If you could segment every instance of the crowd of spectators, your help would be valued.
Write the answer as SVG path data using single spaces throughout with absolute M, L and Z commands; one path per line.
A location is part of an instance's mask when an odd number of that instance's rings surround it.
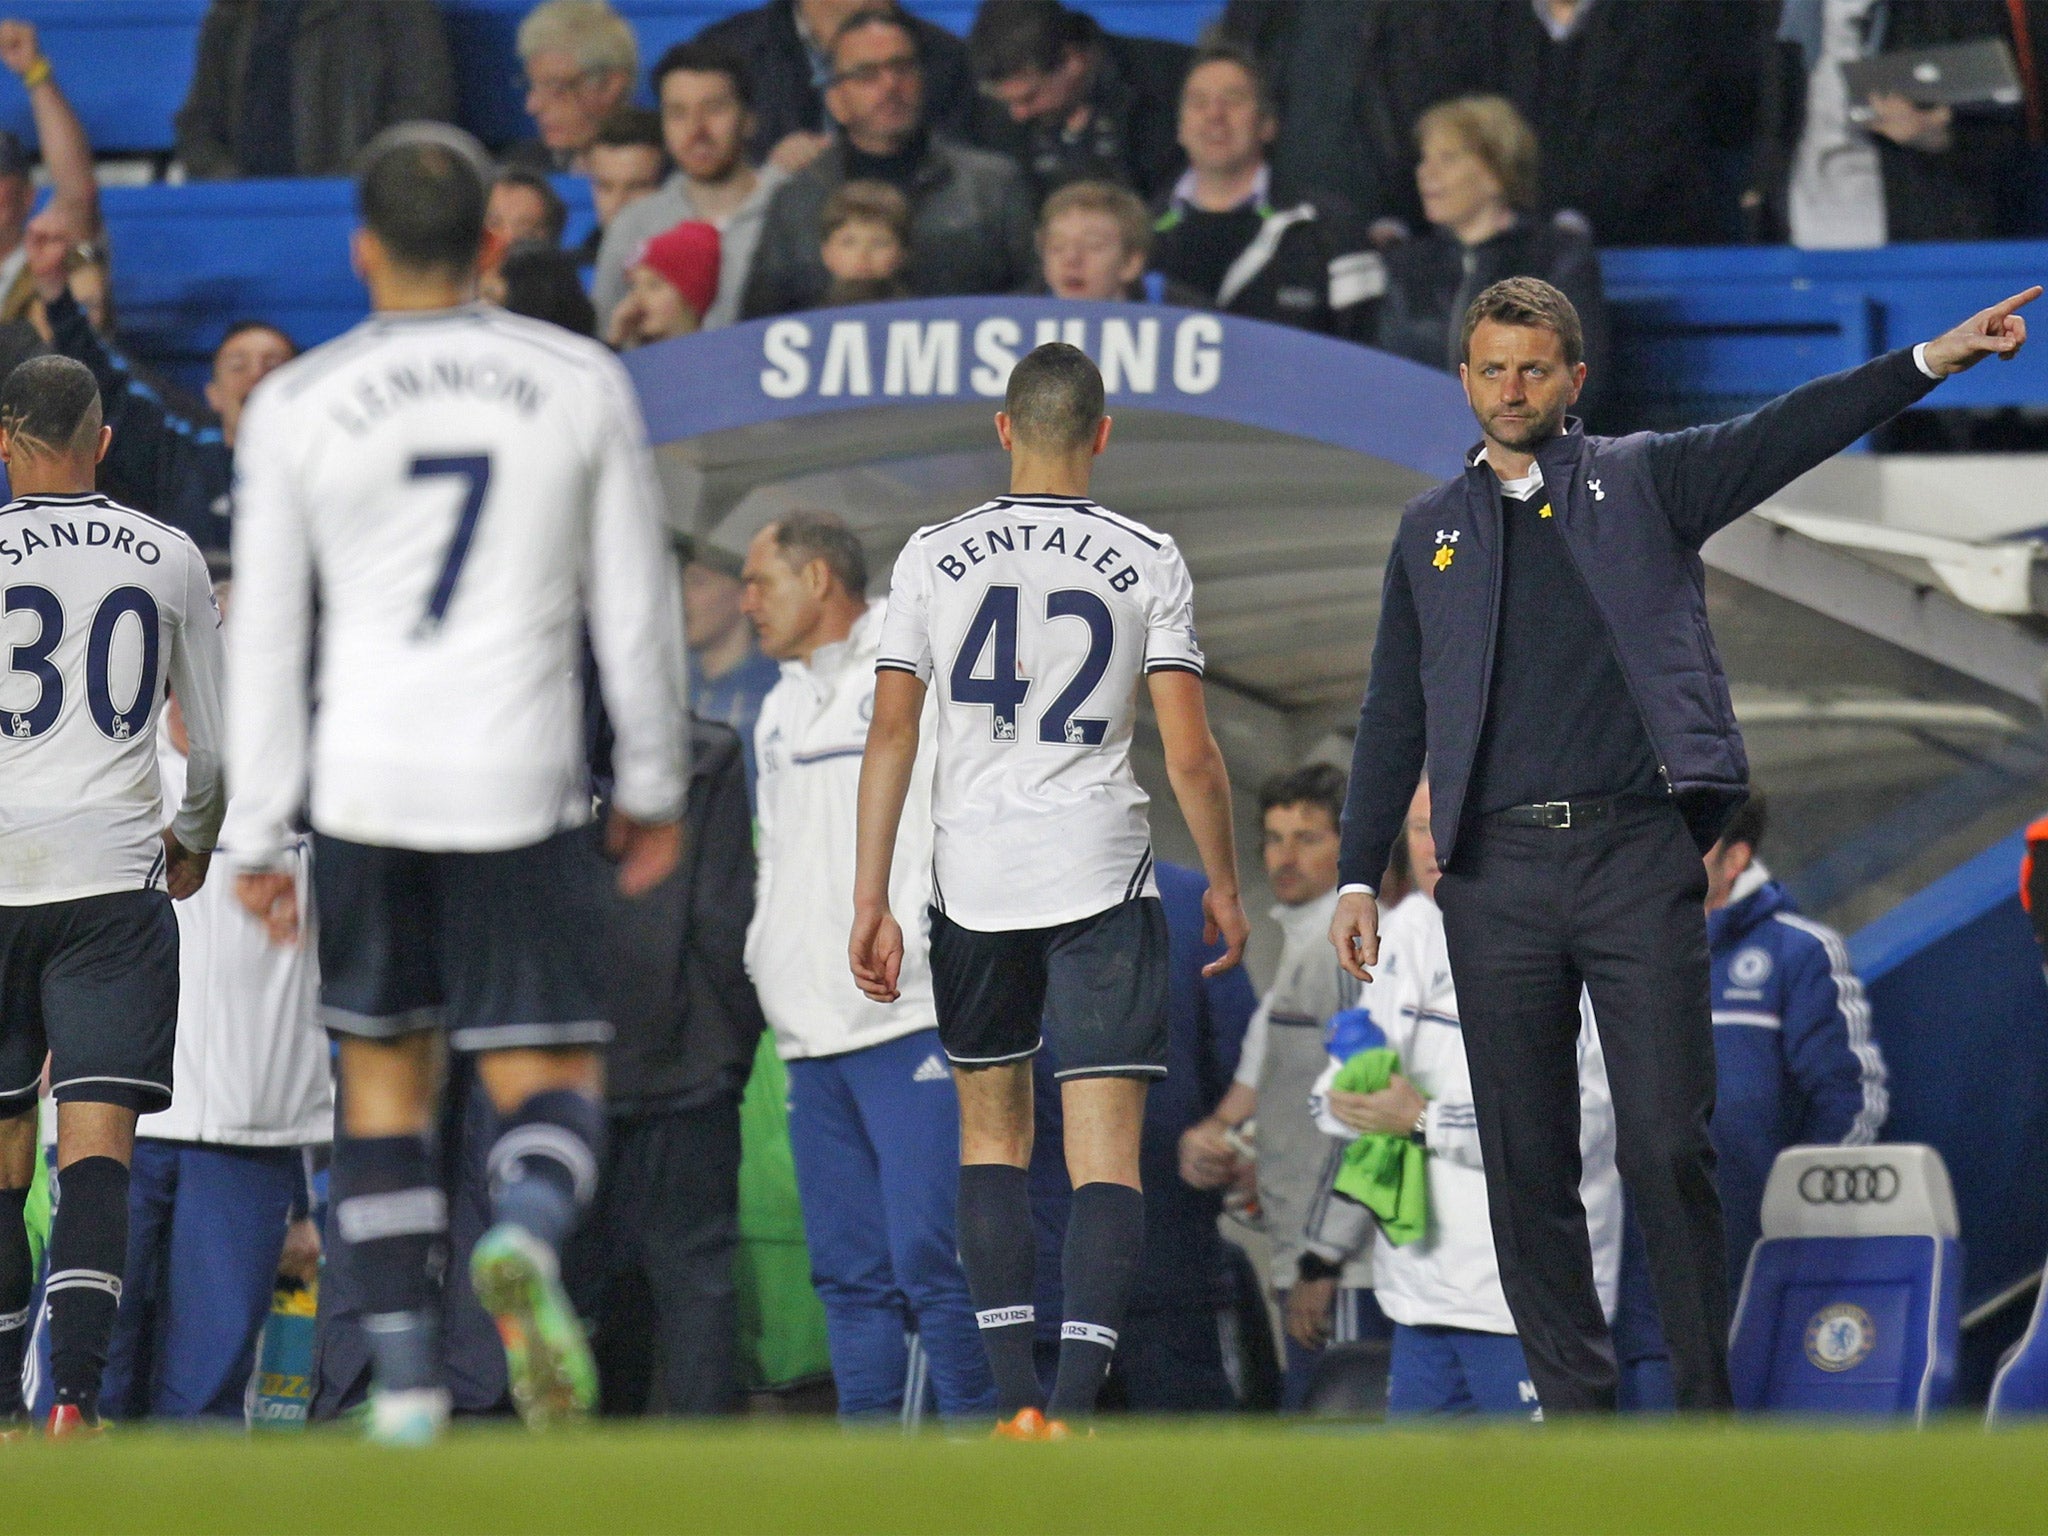
M 1757 239 L 1829 248 L 2022 232 L 2041 117 L 2036 0 L 1445 0 L 1228 0 L 1198 46 L 1115 33 L 1064 0 L 982 0 L 964 39 L 888 0 L 768 0 L 725 16 L 643 68 L 640 37 L 609 0 L 541 0 L 518 22 L 516 95 L 531 133 L 504 146 L 489 219 L 503 253 L 486 297 L 626 347 L 794 310 L 889 299 L 1016 292 L 1204 307 L 1362 341 L 1432 367 L 1455 368 L 1457 317 L 1472 294 L 1507 275 L 1541 275 L 1571 296 L 1584 321 L 1593 385 L 1580 414 L 1602 425 L 1608 332 L 1596 248 Z M 194 178 L 343 175 L 363 142 L 395 121 L 457 116 L 447 21 L 432 0 L 357 5 L 216 0 L 204 18 L 189 96 L 177 117 L 173 174 Z M 26 84 L 70 289 L 101 349 L 128 373 L 122 397 L 210 449 L 231 448 L 229 410 L 169 387 L 118 345 L 90 146 L 28 24 L 0 24 L 0 60 Z M 2019 103 L 1952 105 L 1851 92 L 1842 68 L 1887 52 L 1985 41 L 2007 48 L 2023 90 Z M 0 356 L 65 349 L 25 268 L 34 156 L 19 140 L 0 134 Z M 210 543 L 223 534 L 222 503 L 179 487 L 142 503 Z M 551 176 L 586 176 L 596 226 L 565 250 L 570 212 Z

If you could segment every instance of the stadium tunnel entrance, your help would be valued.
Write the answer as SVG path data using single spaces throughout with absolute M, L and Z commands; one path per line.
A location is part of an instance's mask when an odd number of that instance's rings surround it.
M 814 506 L 842 514 L 867 545 L 878 593 L 907 534 L 1004 490 L 1007 470 L 989 423 L 1016 357 L 1047 339 L 1079 344 L 1102 365 L 1118 429 L 1095 482 L 1101 500 L 1174 536 L 1193 571 L 1218 733 L 1240 788 L 1313 755 L 1345 763 L 1369 661 L 1383 567 L 1404 502 L 1457 469 L 1476 434 L 1456 379 L 1366 348 L 1228 315 L 1019 297 L 922 301 L 810 312 L 701 334 L 630 354 L 675 528 L 734 552 L 777 513 Z M 2048 643 L 1894 572 L 1776 525 L 1745 519 L 1706 548 L 1709 604 L 1758 780 L 1773 797 L 1769 860 L 1816 914 L 1853 929 L 2005 836 L 2034 811 L 2048 752 L 2041 702 Z M 1190 858 L 1177 816 L 1158 821 L 1163 855 Z M 1154 740 L 1141 746 L 1140 772 L 1157 795 L 1164 777 Z

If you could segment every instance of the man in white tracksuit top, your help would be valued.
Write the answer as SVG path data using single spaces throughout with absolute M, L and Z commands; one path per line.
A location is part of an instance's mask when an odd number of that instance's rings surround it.
M 1542 1415 L 1500 1282 L 1472 1093 L 1440 912 L 1432 898 L 1438 873 L 1430 836 L 1427 784 L 1410 808 L 1407 841 L 1417 887 L 1384 921 L 1379 969 L 1359 1000 L 1400 1058 L 1400 1070 L 1387 1090 L 1369 1096 L 1331 1093 L 1338 1065 L 1333 1059 L 1313 1090 L 1312 1105 L 1323 1130 L 1348 1139 L 1370 1130 L 1412 1133 L 1427 1152 L 1428 1228 L 1423 1236 L 1397 1248 L 1364 1206 L 1327 1187 L 1309 1215 L 1308 1248 L 1327 1262 L 1340 1262 L 1371 1242 L 1376 1300 L 1395 1325 L 1389 1384 L 1389 1414 L 1466 1413 Z M 1598 1293 L 1610 1319 L 1616 1303 L 1622 1221 L 1621 1183 L 1615 1166 L 1613 1110 L 1597 1033 L 1583 996 L 1579 1042 L 1582 1190 Z M 1303 1283 L 1290 1296 L 1288 1328 L 1309 1330 L 1329 1304 L 1329 1282 Z
M 840 1411 L 851 1418 L 895 1412 L 928 1381 L 942 1415 L 986 1415 L 994 1410 L 993 1386 L 955 1244 L 959 1104 L 938 1040 L 924 925 L 907 932 L 900 1000 L 887 1006 L 868 1001 L 854 984 L 844 957 L 852 923 L 857 790 L 875 688 L 875 663 L 885 603 L 866 601 L 867 569 L 861 545 L 835 516 L 803 511 L 771 523 L 752 541 L 743 573 L 743 607 L 783 673 L 756 721 L 759 892 L 745 950 L 748 970 L 788 1070 L 791 1141 L 815 1286 L 823 1304 Z M 904 816 L 894 868 L 893 910 L 922 917 L 930 902 L 932 829 L 929 814 Z M 933 733 L 928 730 L 910 793 L 913 805 L 930 802 Z
M 214 881 L 178 907 L 180 991 L 172 1105 L 139 1121 L 132 1172 L 126 1278 L 102 1389 L 102 1410 L 113 1418 L 241 1417 L 258 1335 L 268 1314 L 289 1221 L 307 1216 L 307 1149 L 332 1142 L 334 1105 L 328 1043 L 319 1023 L 316 946 L 277 947 L 236 899 L 231 882 Z M 180 801 L 186 773 L 183 721 L 173 701 L 157 751 L 166 804 Z M 284 852 L 308 912 L 309 838 L 301 835 Z

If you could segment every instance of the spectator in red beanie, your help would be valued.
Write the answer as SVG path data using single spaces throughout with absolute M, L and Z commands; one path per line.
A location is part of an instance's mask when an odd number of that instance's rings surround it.
M 696 332 L 717 293 L 720 265 L 720 238 L 715 226 L 703 221 L 685 221 L 649 239 L 627 270 L 627 294 L 614 313 L 607 338 L 611 345 L 622 350 Z

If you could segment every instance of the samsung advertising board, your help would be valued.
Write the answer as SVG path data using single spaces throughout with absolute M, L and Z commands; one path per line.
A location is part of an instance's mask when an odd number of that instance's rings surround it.
M 654 444 L 677 442 L 732 428 L 849 409 L 984 402 L 997 409 L 1015 361 L 1037 345 L 1059 340 L 1081 347 L 1102 367 L 1111 410 L 1134 408 L 1215 419 L 1296 436 L 1371 455 L 1433 477 L 1455 474 L 1474 429 L 1455 378 L 1354 344 L 1262 322 L 1161 306 L 1011 297 L 926 300 L 807 312 L 738 325 L 642 349 L 627 356 Z

